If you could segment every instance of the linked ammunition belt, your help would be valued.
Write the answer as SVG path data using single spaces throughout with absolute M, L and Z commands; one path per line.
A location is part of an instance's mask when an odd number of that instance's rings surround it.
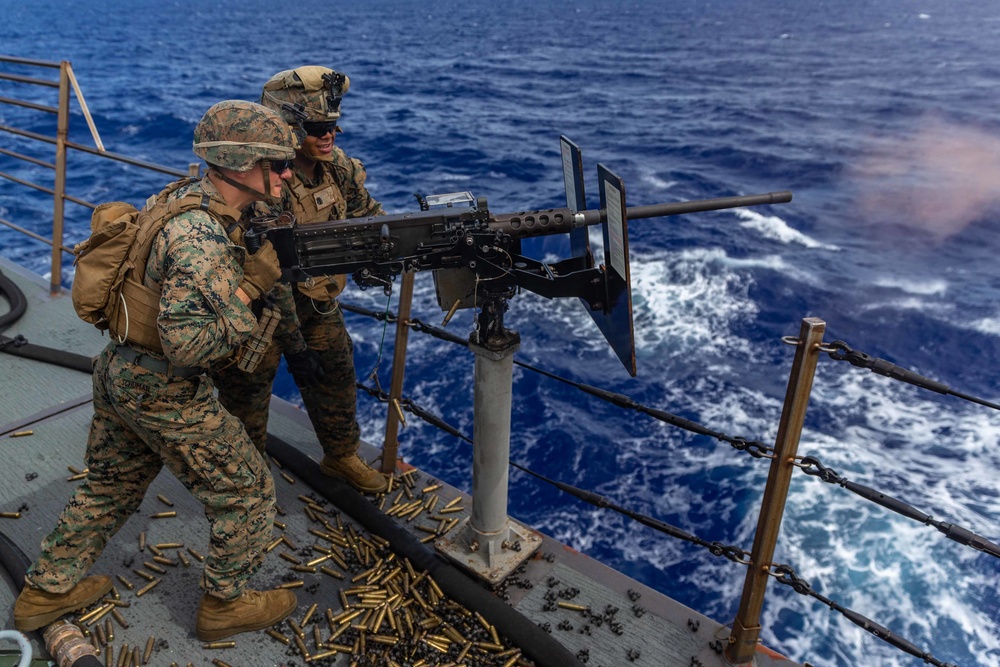
M 114 350 L 125 359 L 146 369 L 173 377 L 187 378 L 203 373 L 204 369 L 197 367 L 187 367 L 175 366 L 164 360 L 156 358 L 148 354 L 138 352 L 129 345 L 117 345 Z

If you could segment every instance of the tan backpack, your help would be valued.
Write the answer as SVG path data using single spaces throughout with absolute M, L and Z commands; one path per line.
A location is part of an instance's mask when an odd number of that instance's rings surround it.
M 194 193 L 166 202 L 167 196 L 194 179 L 182 179 L 169 185 L 156 195 L 150 197 L 141 211 L 124 202 L 111 202 L 100 205 L 93 211 L 90 238 L 74 247 L 76 272 L 71 292 L 73 304 L 78 316 L 102 330 L 108 330 L 122 343 L 129 341 L 158 352 L 162 350 L 156 323 L 159 307 L 160 293 L 143 285 L 147 263 L 154 240 L 167 221 L 185 212 L 200 208 L 224 225 L 239 216 L 238 211 L 202 193 Z

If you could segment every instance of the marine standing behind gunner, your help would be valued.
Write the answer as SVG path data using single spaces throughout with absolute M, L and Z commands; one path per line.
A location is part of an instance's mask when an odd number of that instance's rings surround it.
M 209 108 L 194 132 L 194 151 L 211 167 L 203 180 L 167 188 L 150 211 L 191 196 L 186 211 L 169 218 L 155 238 L 142 282 L 159 300 L 158 311 L 143 322 L 134 308 L 130 325 L 125 344 L 113 339 L 98 358 L 93 374 L 94 414 L 86 449 L 88 475 L 41 546 L 41 554 L 26 573 L 24 587 L 14 606 L 15 626 L 21 630 L 34 630 L 99 599 L 112 588 L 107 575 L 84 577 L 111 538 L 138 508 L 150 484 L 164 466 L 203 504 L 210 526 L 210 542 L 201 583 L 204 593 L 197 614 L 196 632 L 199 639 L 210 641 L 278 623 L 295 609 L 296 598 L 289 590 L 251 591 L 246 584 L 263 562 L 264 546 L 271 537 L 275 498 L 270 470 L 239 422 L 216 401 L 206 369 L 229 360 L 258 324 L 248 304 L 270 290 L 280 273 L 275 252 L 267 243 L 253 256 L 229 240 L 226 229 L 240 217 L 240 210 L 255 201 L 278 196 L 296 141 L 283 120 L 271 110 L 250 102 L 226 101 Z
M 359 457 L 360 431 L 356 418 L 356 381 L 352 343 L 336 298 L 346 284 L 346 276 L 328 276 L 290 287 L 280 283 L 274 291 L 288 290 L 281 294 L 282 321 L 274 343 L 252 375 L 231 367 L 215 375 L 221 403 L 241 419 L 259 450 L 265 451 L 268 410 L 273 381 L 283 352 L 324 453 L 320 468 L 326 475 L 339 476 L 363 492 L 381 492 L 388 486 L 384 476 Z M 327 67 L 305 66 L 276 73 L 264 86 L 260 103 L 280 113 L 302 142 L 295 156 L 291 177 L 283 186 L 281 209 L 291 211 L 300 224 L 385 214 L 380 204 L 371 196 L 364 185 L 366 173 L 360 161 L 348 157 L 335 143 L 341 100 L 349 85 L 348 77 Z

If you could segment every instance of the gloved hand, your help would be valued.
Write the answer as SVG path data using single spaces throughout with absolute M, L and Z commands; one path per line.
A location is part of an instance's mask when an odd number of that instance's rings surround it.
M 301 389 L 316 386 L 326 379 L 326 373 L 322 363 L 322 356 L 316 351 L 307 348 L 297 352 L 284 353 L 288 368 L 296 384 Z
M 281 270 L 276 252 L 270 241 L 266 240 L 258 251 L 252 254 L 248 254 L 244 262 L 243 271 L 243 278 L 238 286 L 254 301 L 262 295 L 270 291 L 281 274 Z

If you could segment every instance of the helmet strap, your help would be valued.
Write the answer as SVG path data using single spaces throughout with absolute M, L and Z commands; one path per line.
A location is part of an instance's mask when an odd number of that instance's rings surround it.
M 280 197 L 276 197 L 270 194 L 270 167 L 268 159 L 259 161 L 265 185 L 266 192 L 262 192 L 254 189 L 229 177 L 220 169 L 213 165 L 210 171 L 222 180 L 233 187 L 245 193 L 253 195 L 255 201 L 262 200 L 271 205 L 275 205 L 280 204 Z

